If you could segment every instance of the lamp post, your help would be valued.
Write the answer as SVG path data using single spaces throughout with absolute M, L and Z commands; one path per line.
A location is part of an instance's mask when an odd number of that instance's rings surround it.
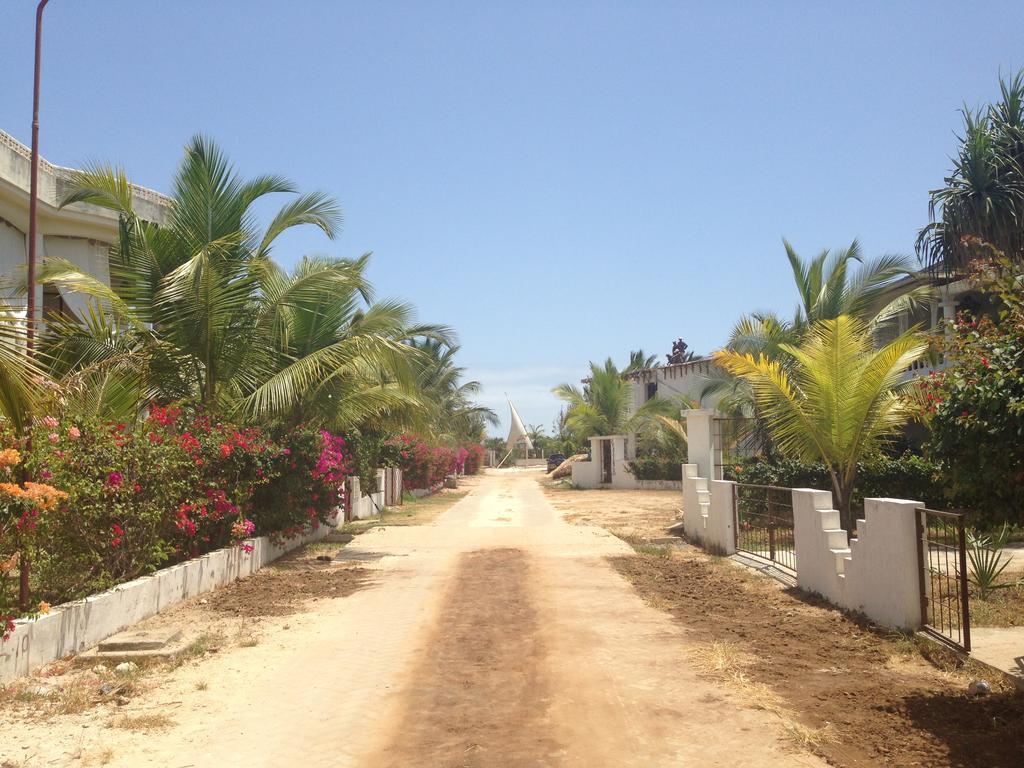
M 36 263 L 39 142 L 39 113 L 41 66 L 42 19 L 44 9 L 49 0 L 40 0 L 36 12 L 34 72 L 30 174 L 29 229 L 27 276 L 26 339 L 26 354 L 31 358 L 34 352 L 36 312 Z M 19 607 L 23 611 L 28 609 L 30 567 L 27 549 L 23 548 L 19 560 Z M 29 435 L 27 447 L 31 445 Z
M 40 0 L 36 9 L 33 108 L 31 141 L 28 264 L 27 269 L 27 309 L 26 314 L 27 330 L 27 351 L 30 357 L 34 350 L 36 311 L 36 261 L 37 227 L 38 172 L 39 158 L 39 113 L 41 65 L 42 21 L 43 11 L 49 0 Z

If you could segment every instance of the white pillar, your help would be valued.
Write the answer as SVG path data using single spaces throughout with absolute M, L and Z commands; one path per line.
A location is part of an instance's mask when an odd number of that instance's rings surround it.
M 697 465 L 697 476 L 709 479 L 716 479 L 715 473 L 713 422 L 715 412 L 710 409 L 691 409 L 681 411 L 686 421 L 688 452 L 688 463 Z

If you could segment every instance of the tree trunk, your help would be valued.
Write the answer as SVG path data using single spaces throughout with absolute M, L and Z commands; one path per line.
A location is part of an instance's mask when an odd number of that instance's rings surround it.
M 22 547 L 20 551 L 19 564 L 19 609 L 23 612 L 28 611 L 30 594 L 29 587 L 30 566 L 27 547 Z
M 832 473 L 835 498 L 835 507 L 839 512 L 842 527 L 847 531 L 848 537 L 853 537 L 855 522 L 851 511 L 852 499 L 852 494 L 855 478 L 855 470 L 851 473 L 847 474 L 841 471 Z

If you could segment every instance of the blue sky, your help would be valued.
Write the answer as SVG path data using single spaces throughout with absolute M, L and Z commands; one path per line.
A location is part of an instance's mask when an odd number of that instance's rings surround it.
M 346 228 L 333 243 L 311 230 L 292 234 L 276 252 L 288 264 L 304 253 L 375 254 L 371 275 L 380 295 L 411 299 L 424 319 L 454 325 L 463 343 L 462 359 L 507 423 L 503 392 L 509 392 L 526 422 L 550 424 L 559 407 L 550 387 L 583 376 L 588 359 L 625 358 L 632 347 L 663 354 L 680 335 L 701 354 L 721 344 L 739 314 L 756 309 L 790 310 L 795 300 L 780 241 L 784 235 L 804 254 L 860 238 L 867 254 L 912 250 L 917 229 L 927 221 L 927 191 L 942 183 L 963 103 L 977 105 L 995 97 L 998 76 L 1023 65 L 1024 3 L 992 1 L 972 11 L 961 2 L 880 3 L 418 2 L 52 0 L 46 12 L 41 144 L 45 158 L 65 166 L 103 159 L 123 164 L 137 183 L 166 190 L 186 139 L 199 130 L 215 136 L 245 174 L 280 171 L 304 189 L 327 189 L 345 206 Z M 0 12 L 0 128 L 29 141 L 34 0 L 7 0 Z

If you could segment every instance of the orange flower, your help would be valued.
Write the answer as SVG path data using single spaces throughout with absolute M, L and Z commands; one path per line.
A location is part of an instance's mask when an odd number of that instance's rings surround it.
M 6 573 L 14 570 L 18 568 L 20 560 L 19 553 L 14 553 L 6 560 L 0 560 L 0 573 Z
M 15 484 L 6 482 L 2 482 L 0 485 L 0 493 L 13 499 L 20 500 L 26 497 L 25 491 L 19 486 Z
M 21 457 L 20 452 L 14 449 L 9 448 L 0 450 L 0 467 L 6 468 L 14 466 L 20 463 Z
M 48 614 L 51 610 L 51 606 L 48 602 L 44 601 L 40 601 L 38 608 L 38 613 L 42 615 Z
M 60 491 L 46 484 L 31 482 L 24 483 L 25 492 L 25 496 L 38 506 L 40 509 L 47 510 L 52 508 L 59 502 L 67 498 L 68 494 L 66 492 Z

